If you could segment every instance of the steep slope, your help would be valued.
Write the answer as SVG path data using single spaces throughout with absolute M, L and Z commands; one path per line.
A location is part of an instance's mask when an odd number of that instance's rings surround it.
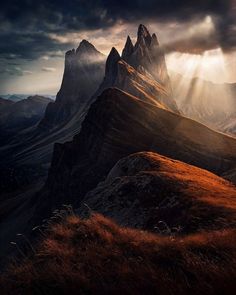
M 63 144 L 56 144 L 48 179 L 44 193 L 45 203 L 50 202 L 52 207 L 65 203 L 79 204 L 86 193 L 102 181 L 112 167 L 119 159 L 132 153 L 146 150 L 153 151 L 220 174 L 230 169 L 235 165 L 236 157 L 236 143 L 235 139 L 220 134 L 196 122 L 142 101 L 118 89 L 113 88 L 105 91 L 91 107 L 82 126 L 81 132 L 70 142 Z
M 135 69 L 122 60 L 117 51 L 113 48 L 107 60 L 106 65 L 105 76 L 102 83 L 99 88 L 99 75 L 101 82 L 103 77 L 104 57 L 88 42 L 83 40 L 76 51 L 69 51 L 66 55 L 64 75 L 62 85 L 55 102 L 49 104 L 44 117 L 37 128 L 30 128 L 18 133 L 17 136 L 11 137 L 9 144 L 0 149 L 0 155 L 4 159 L 1 171 L 4 176 L 0 182 L 0 187 L 14 187 L 20 185 L 25 185 L 25 178 L 27 184 L 32 182 L 31 176 L 41 176 L 42 172 L 46 175 L 48 166 L 50 162 L 54 143 L 57 142 L 62 143 L 69 140 L 80 131 L 81 124 L 92 102 L 96 100 L 98 95 L 102 93 L 106 88 L 113 86 L 117 87 L 141 99 L 152 103 L 162 108 L 178 112 L 176 104 L 172 98 L 168 93 L 168 89 L 152 75 L 141 65 Z M 12 179 L 14 183 L 10 182 L 5 182 L 6 179 Z M 144 57 L 150 52 L 146 50 Z M 95 93 L 96 86 L 99 89 Z M 10 177 L 13 173 L 14 177 Z
M 176 112 L 178 112 L 177 106 L 173 100 L 169 95 L 168 90 L 160 83 L 156 81 L 156 79 L 142 67 L 140 66 L 138 71 L 124 61 L 120 56 L 116 49 L 113 47 L 107 59 L 106 65 L 105 76 L 103 81 L 98 90 L 93 97 L 96 97 L 102 93 L 106 89 L 110 87 L 115 87 L 120 89 L 144 101 L 151 103 L 160 107 L 166 109 Z
M 105 75 L 103 82 L 95 94 L 95 98 L 106 89 L 110 87 L 115 87 L 136 96 L 140 99 L 153 103 L 161 107 L 178 113 L 178 109 L 176 103 L 173 99 L 170 82 L 165 62 L 165 58 L 164 54 L 161 50 L 155 34 L 151 36 L 145 26 L 141 25 L 140 24 L 137 35 L 137 41 L 134 47 L 129 36 L 128 37 L 121 57 L 115 48 L 113 47 L 107 59 Z
M 105 56 L 96 49 L 92 44 L 85 40 L 82 40 L 77 50 L 72 49 L 65 54 L 65 68 L 61 87 L 57 95 L 56 100 L 54 103 L 49 104 L 44 117 L 39 126 L 41 128 L 47 130 L 56 127 L 70 120 L 77 111 L 81 111 L 85 106 L 100 84 L 104 75 Z
M 160 49 L 159 43 L 155 34 L 151 35 L 147 29 L 144 25 L 140 24 L 137 35 L 137 40 L 135 45 L 133 46 L 132 42 L 129 36 L 128 36 L 125 47 L 122 53 L 122 58 L 129 64 L 133 67 L 138 70 L 140 66 L 147 70 L 157 81 L 164 85 L 168 92 L 170 97 L 172 93 L 168 74 L 164 54 L 161 48 Z
M 236 136 L 236 116 L 235 112 L 236 106 L 236 89 L 235 84 L 216 84 L 209 81 L 205 81 L 199 78 L 195 78 L 191 80 L 176 73 L 171 73 L 171 80 L 174 91 L 174 97 L 177 103 L 179 109 L 184 115 L 196 120 L 213 128 L 216 130 Z
M 38 125 L 20 130 L 15 134 L 6 137 L 8 141 L 0 148 L 0 153 L 2 160 L 1 164 L 0 183 L 0 188 L 10 188 L 14 189 L 20 186 L 27 186 L 42 177 L 47 175 L 48 167 L 50 163 L 53 150 L 53 146 L 55 142 L 64 142 L 72 139 L 74 135 L 78 133 L 82 122 L 92 101 L 91 96 L 96 91 L 104 76 L 105 56 L 96 50 L 94 46 L 87 41 L 83 40 L 76 51 L 72 50 L 66 53 L 64 74 L 61 88 L 57 95 L 55 102 L 49 103 L 44 115 L 39 119 L 42 119 Z
M 97 188 L 89 192 L 86 196 L 83 201 L 87 206 L 81 205 L 78 211 L 79 215 L 86 215 L 88 212 L 88 207 L 93 211 L 100 213 L 115 220 L 123 226 L 135 227 L 156 232 L 163 232 L 169 235 L 172 231 L 178 234 L 187 234 L 207 230 L 217 230 L 225 228 L 234 228 L 236 224 L 236 187 L 219 177 L 205 170 L 149 152 L 143 152 L 134 154 L 120 160 L 112 169 L 109 173 L 105 181 L 100 183 Z

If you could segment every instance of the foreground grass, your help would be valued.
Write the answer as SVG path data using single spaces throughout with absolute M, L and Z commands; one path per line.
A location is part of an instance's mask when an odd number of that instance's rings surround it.
M 164 237 L 137 230 L 122 228 L 100 215 L 95 214 L 85 221 L 74 215 L 68 216 L 61 222 L 51 226 L 33 253 L 22 261 L 11 265 L 6 273 L 1 278 L 1 294 L 21 295 L 34 294 L 149 294 L 220 294 L 235 294 L 236 290 L 236 231 L 232 230 L 198 234 L 185 237 Z

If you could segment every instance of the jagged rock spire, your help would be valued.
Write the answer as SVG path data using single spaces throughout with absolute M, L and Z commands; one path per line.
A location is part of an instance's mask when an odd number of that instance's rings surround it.
M 151 43 L 152 39 L 152 38 L 147 28 L 142 24 L 140 24 L 138 29 L 137 38 L 137 42 L 135 46 L 136 48 L 141 44 L 145 45 L 149 47 Z
M 109 82 L 111 82 L 111 84 L 116 77 L 117 75 L 117 64 L 120 59 L 121 59 L 120 55 L 116 49 L 117 48 L 113 47 L 112 48 L 109 54 L 106 62 L 105 75 L 106 78 L 109 78 Z
M 153 33 L 152 36 L 151 46 L 159 46 L 159 42 L 155 33 Z
M 122 59 L 127 60 L 128 57 L 132 54 L 134 50 L 134 46 L 131 40 L 130 36 L 128 36 L 126 42 L 125 46 L 122 52 Z
M 140 67 L 153 76 L 157 82 L 161 83 L 162 85 L 166 87 L 167 91 L 171 96 L 172 91 L 170 86 L 170 82 L 166 66 L 164 53 L 159 45 L 159 43 L 156 34 L 151 35 L 146 27 L 141 23 L 138 28 L 137 36 L 137 40 L 134 47 L 131 41 L 129 37 L 128 37 L 122 54 L 122 58 L 130 65 L 139 71 Z

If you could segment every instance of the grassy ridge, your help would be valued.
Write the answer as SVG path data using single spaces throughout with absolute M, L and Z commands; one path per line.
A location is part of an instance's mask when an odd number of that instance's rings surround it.
M 1 294 L 21 295 L 34 294 L 157 294 L 163 295 L 170 294 L 235 294 L 236 288 L 236 230 L 219 231 L 201 233 L 184 237 L 167 237 L 133 229 L 123 228 L 101 215 L 93 214 L 89 219 L 83 220 L 74 215 L 67 216 L 63 221 L 53 224 L 44 235 L 32 254 L 19 263 L 13 263 L 1 279 Z

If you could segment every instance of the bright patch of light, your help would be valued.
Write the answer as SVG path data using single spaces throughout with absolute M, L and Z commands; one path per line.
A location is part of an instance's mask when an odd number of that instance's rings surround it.
M 179 53 L 175 52 L 168 55 L 167 60 L 168 68 L 183 75 L 184 76 L 190 79 L 196 77 L 197 77 L 217 83 L 224 83 L 223 77 L 227 77 L 227 70 L 223 53 L 221 48 L 207 51 L 202 55 L 196 55 L 184 53 Z

